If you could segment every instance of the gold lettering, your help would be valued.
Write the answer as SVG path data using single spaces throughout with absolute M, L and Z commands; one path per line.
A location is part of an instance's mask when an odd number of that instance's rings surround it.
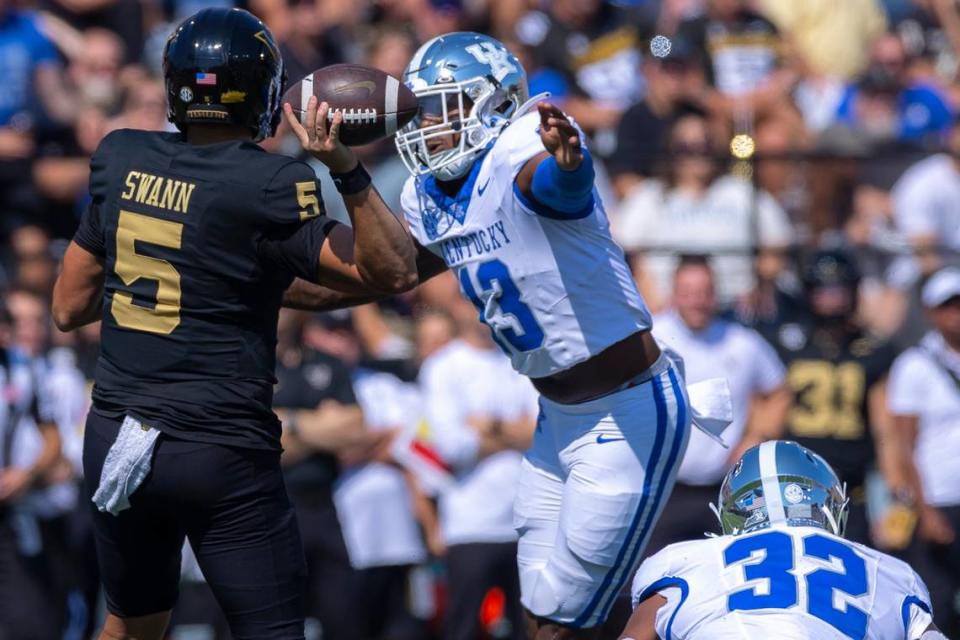
M 136 202 L 141 203 L 145 202 L 150 192 L 150 187 L 157 177 L 153 175 L 142 173 L 140 179 L 140 181 L 135 198 Z
M 162 187 L 166 179 L 158 177 L 154 183 L 149 196 L 146 201 L 147 205 L 159 207 L 159 199 Z
M 175 210 L 181 213 L 186 213 L 188 209 L 189 204 L 192 193 L 196 185 L 192 183 L 183 183 L 183 184 L 179 192 L 179 196 Z
M 130 171 L 125 179 L 125 183 L 128 189 L 128 190 L 121 194 L 121 199 L 130 199 L 136 189 L 136 185 L 134 181 L 134 176 L 139 177 L 141 173 L 134 171 Z
M 167 209 L 172 209 L 174 208 L 177 191 L 182 183 L 176 180 L 167 179 L 163 195 L 160 206 Z

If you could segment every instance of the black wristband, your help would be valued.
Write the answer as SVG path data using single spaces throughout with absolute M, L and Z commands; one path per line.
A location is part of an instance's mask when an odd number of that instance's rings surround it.
M 340 174 L 331 172 L 330 174 L 336 188 L 341 195 L 353 195 L 361 192 L 369 186 L 372 181 L 370 175 L 359 161 L 355 168 L 345 173 Z

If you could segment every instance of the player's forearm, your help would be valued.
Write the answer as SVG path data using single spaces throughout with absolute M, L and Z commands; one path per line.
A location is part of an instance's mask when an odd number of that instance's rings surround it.
M 296 279 L 286 291 L 283 298 L 283 306 L 288 308 L 313 311 L 328 311 L 362 305 L 385 298 L 388 295 L 379 293 L 359 294 L 340 292 L 321 285 L 314 284 L 301 279 Z
M 416 251 L 411 237 L 400 221 L 386 205 L 372 185 L 357 193 L 343 195 L 343 199 L 354 230 L 354 257 L 357 268 L 365 284 L 373 290 L 384 293 L 400 293 L 411 289 L 418 283 L 416 263 Z
M 52 316 L 57 327 L 62 331 L 69 331 L 98 320 L 101 314 L 103 295 L 104 269 L 103 260 L 86 251 L 72 241 L 65 254 L 62 268 L 54 287 L 52 305 Z

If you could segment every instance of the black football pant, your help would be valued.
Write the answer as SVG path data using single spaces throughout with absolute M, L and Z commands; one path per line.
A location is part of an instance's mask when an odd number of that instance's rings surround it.
M 471 543 L 452 545 L 448 548 L 446 559 L 448 587 L 448 602 L 443 635 L 444 640 L 479 640 L 490 636 L 520 640 L 526 637 L 520 600 L 519 579 L 517 564 L 517 543 Z M 490 635 L 482 628 L 480 615 L 485 596 L 495 587 L 502 589 L 505 599 L 505 627 L 500 634 L 495 629 Z
M 89 500 L 98 485 L 104 460 L 119 430 L 121 422 L 91 412 L 87 422 L 83 457 L 87 500 L 93 513 L 98 561 L 109 612 L 125 618 L 171 610 L 178 597 L 182 546 L 188 538 L 206 579 L 227 618 L 234 639 L 297 640 L 304 638 L 304 598 L 305 562 L 295 514 L 287 496 L 279 463 L 280 451 L 254 450 L 180 440 L 160 434 L 156 446 L 150 474 L 131 498 L 131 507 L 115 515 L 99 512 Z
M 352 597 L 352 586 L 355 580 L 333 500 L 332 486 L 326 485 L 306 489 L 302 487 L 292 488 L 290 494 L 300 526 L 308 572 L 306 587 L 306 615 L 319 621 L 323 640 L 355 640 L 360 639 L 358 609 Z
M 63 540 L 58 531 L 52 530 L 53 523 L 33 518 L 22 518 L 8 511 L 0 514 L 0 640 L 61 640 L 65 622 L 65 592 L 62 583 Z M 61 543 L 57 549 L 50 543 Z

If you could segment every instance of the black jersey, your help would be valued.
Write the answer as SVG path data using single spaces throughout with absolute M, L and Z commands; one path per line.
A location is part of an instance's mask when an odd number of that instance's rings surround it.
M 284 363 L 282 358 L 277 367 L 277 384 L 274 390 L 274 405 L 286 409 L 315 409 L 326 400 L 333 400 L 348 407 L 357 405 L 349 369 L 343 362 L 331 355 L 304 347 L 295 362 Z M 310 491 L 331 489 L 340 469 L 335 455 L 324 452 L 315 452 L 305 459 L 284 469 L 286 485 L 290 491 Z
M 317 281 L 320 248 L 333 223 L 325 216 L 314 172 L 304 163 L 266 152 L 253 143 L 239 141 L 192 146 L 179 135 L 121 130 L 107 136 L 91 159 L 91 201 L 74 239 L 78 245 L 106 260 L 100 353 L 93 392 L 94 410 L 109 417 L 129 413 L 179 438 L 257 448 L 279 449 L 279 424 L 271 409 L 274 375 L 277 319 L 283 293 L 295 276 Z
M 788 369 L 787 378 L 788 384 L 795 397 L 794 404 L 788 415 L 785 438 L 794 440 L 823 456 L 851 488 L 862 485 L 866 472 L 875 460 L 875 448 L 870 425 L 871 417 L 868 405 L 869 390 L 885 377 L 897 353 L 890 343 L 861 332 L 850 333 L 838 341 L 832 334 L 797 323 L 786 323 L 778 332 L 775 344 Z

